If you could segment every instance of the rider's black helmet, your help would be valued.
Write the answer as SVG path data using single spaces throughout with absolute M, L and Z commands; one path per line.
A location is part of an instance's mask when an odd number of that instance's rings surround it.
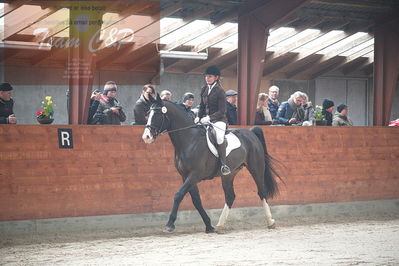
M 214 65 L 213 66 L 209 66 L 206 70 L 204 74 L 206 75 L 210 75 L 221 76 L 221 73 L 218 67 Z

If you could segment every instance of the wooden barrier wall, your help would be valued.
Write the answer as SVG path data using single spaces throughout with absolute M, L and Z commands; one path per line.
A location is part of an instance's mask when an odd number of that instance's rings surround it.
M 155 144 L 147 145 L 140 139 L 144 127 L 134 126 L 68 126 L 46 125 L 0 125 L 0 221 L 136 213 L 170 211 L 174 194 L 181 184 L 181 179 L 174 168 L 173 159 L 174 151 L 168 136 L 159 137 Z M 287 168 L 278 167 L 287 185 L 281 185 L 281 195 L 270 201 L 272 205 L 389 199 L 399 198 L 399 128 L 377 127 L 360 127 L 346 128 L 324 127 L 263 127 L 269 152 Z M 235 180 L 236 196 L 235 207 L 252 206 L 261 206 L 255 185 L 245 168 Z M 224 198 L 219 177 L 214 180 L 201 182 L 200 189 L 205 208 L 223 208 Z M 59 149 L 57 128 L 71 128 L 73 132 L 74 149 Z M 184 200 L 181 209 L 194 209 L 188 195 Z

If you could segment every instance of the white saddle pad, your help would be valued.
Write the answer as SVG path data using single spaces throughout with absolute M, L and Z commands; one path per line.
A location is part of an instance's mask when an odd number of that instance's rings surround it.
M 231 132 L 227 134 L 226 133 L 225 137 L 227 141 L 226 156 L 227 157 L 230 153 L 231 151 L 240 147 L 241 145 L 241 143 L 238 137 Z M 208 133 L 209 135 L 208 129 L 206 132 L 206 138 L 209 150 L 217 157 L 219 157 L 216 147 L 212 144 L 209 138 Z

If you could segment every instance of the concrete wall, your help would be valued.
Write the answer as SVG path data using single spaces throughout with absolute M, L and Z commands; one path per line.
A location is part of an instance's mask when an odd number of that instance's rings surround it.
M 74 149 L 60 149 L 58 145 L 57 130 L 60 126 L 52 125 L 0 125 L 1 148 L 0 153 L 0 221 L 123 214 L 165 212 L 170 210 L 174 195 L 183 182 L 173 164 L 174 150 L 168 136 L 158 137 L 155 144 L 145 145 L 141 139 L 143 126 L 61 126 L 73 129 Z M 322 127 L 263 127 L 269 154 L 279 161 L 276 168 L 284 178 L 285 186 L 280 182 L 280 194 L 269 202 L 273 205 L 292 205 L 314 203 L 393 199 L 399 199 L 399 128 L 379 127 L 332 128 Z M 234 206 L 239 207 L 261 206 L 255 184 L 245 167 L 235 178 L 235 191 L 237 196 Z M 225 204 L 220 178 L 208 181 L 201 182 L 199 186 L 202 196 L 202 200 L 206 209 L 219 209 Z M 185 197 L 180 210 L 194 210 L 189 197 Z

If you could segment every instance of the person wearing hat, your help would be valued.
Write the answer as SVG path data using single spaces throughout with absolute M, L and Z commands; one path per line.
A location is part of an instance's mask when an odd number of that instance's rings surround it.
M 349 110 L 348 106 L 344 104 L 340 104 L 337 108 L 337 112 L 334 116 L 332 124 L 332 126 L 353 126 L 353 122 L 350 120 L 348 116 Z
M 199 121 L 203 124 L 210 123 L 214 125 L 215 133 L 216 131 L 217 149 L 221 166 L 221 171 L 222 175 L 227 175 L 231 173 L 230 168 L 226 164 L 226 148 L 227 144 L 224 137 L 227 125 L 226 108 L 226 94 L 220 84 L 220 78 L 221 74 L 219 68 L 215 66 L 210 66 L 204 71 L 206 84 L 201 90 L 201 100 L 198 115 L 193 122 L 198 123 Z
M 1 84 L 0 85 L 0 124 L 16 124 L 17 120 L 14 114 L 13 109 L 14 102 L 12 98 L 11 99 L 13 87 L 8 83 L 3 83 Z
M 327 121 L 327 126 L 331 126 L 332 124 L 333 117 L 334 103 L 333 101 L 328 99 L 324 99 L 322 104 L 323 110 L 322 108 L 322 113 Z
M 230 125 L 236 125 L 238 124 L 237 115 L 237 97 L 238 93 L 236 91 L 232 90 L 228 90 L 226 93 L 226 114 L 229 126 Z
M 182 103 L 179 105 L 183 108 L 182 109 L 186 111 L 193 120 L 195 119 L 195 115 L 193 111 L 191 109 L 194 103 L 194 96 L 192 93 L 188 92 L 186 93 L 185 93 L 182 99 Z
M 117 87 L 116 83 L 112 81 L 108 81 L 105 85 L 102 93 L 100 99 L 97 111 L 93 118 L 95 124 L 110 125 L 119 125 L 126 120 L 126 116 L 122 109 L 122 107 L 119 103 L 116 98 Z

